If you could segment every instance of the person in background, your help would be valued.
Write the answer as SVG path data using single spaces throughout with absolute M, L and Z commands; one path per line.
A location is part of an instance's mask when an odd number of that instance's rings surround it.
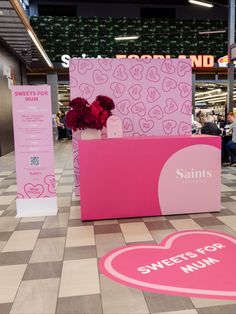
M 218 127 L 216 123 L 215 125 L 214 118 L 213 116 L 209 114 L 206 118 L 206 122 L 205 123 L 201 129 L 201 134 L 215 135 L 219 135 L 221 134 L 221 130 Z
M 232 138 L 226 145 L 226 150 L 228 153 L 230 157 L 230 165 L 234 167 L 236 167 L 236 121 L 232 112 L 231 112 L 227 114 L 227 121 L 230 123 L 229 128 L 229 132 L 232 132 Z
M 222 129 L 224 128 L 227 122 L 226 121 L 223 115 L 219 115 L 218 118 L 218 119 L 217 123 L 219 128 Z
M 59 111 L 56 116 L 56 122 L 58 133 L 58 141 L 63 141 L 63 133 L 64 125 L 61 121 L 60 118 L 61 118 L 61 114 Z
M 64 111 L 62 110 L 61 109 L 60 121 L 63 125 L 64 126 L 62 132 L 62 138 L 66 138 L 67 137 L 66 122 L 66 115 Z

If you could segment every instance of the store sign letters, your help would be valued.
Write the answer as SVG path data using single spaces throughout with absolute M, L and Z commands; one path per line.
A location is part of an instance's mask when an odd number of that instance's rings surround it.
M 188 56 L 184 55 L 180 55 L 179 54 L 178 59 L 189 59 L 191 60 L 191 64 L 193 68 L 200 68 L 204 67 L 205 68 L 214 67 L 214 56 L 212 55 L 192 55 Z M 126 54 L 119 54 L 115 56 L 118 59 L 127 59 L 125 58 L 132 59 L 140 59 L 138 58 L 145 59 L 168 59 L 172 58 L 171 55 L 167 55 L 153 54 L 155 55 L 145 54 L 140 56 L 136 54 L 124 55 Z M 69 61 L 71 57 L 69 55 L 65 54 L 61 56 L 62 66 L 66 68 L 70 67 L 69 66 Z M 82 54 L 82 59 L 87 58 L 86 54 Z M 99 54 L 96 58 L 101 59 L 99 58 L 103 58 Z
M 111 279 L 125 285 L 148 291 L 169 294 L 199 297 L 226 299 L 236 299 L 236 277 L 233 275 L 236 256 L 236 238 L 226 234 L 218 232 L 205 230 L 203 231 L 194 230 L 174 233 L 165 238 L 160 245 L 152 245 L 148 244 L 132 245 L 117 249 L 105 255 L 100 261 L 99 265 L 102 272 Z

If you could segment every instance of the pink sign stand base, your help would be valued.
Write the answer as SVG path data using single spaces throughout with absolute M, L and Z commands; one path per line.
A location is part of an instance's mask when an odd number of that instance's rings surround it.
M 41 198 L 21 199 L 17 199 L 16 201 L 17 213 L 16 217 L 27 217 L 46 216 L 50 216 L 57 215 L 58 208 L 57 207 L 57 198 L 55 197 L 51 197 L 49 198 Z

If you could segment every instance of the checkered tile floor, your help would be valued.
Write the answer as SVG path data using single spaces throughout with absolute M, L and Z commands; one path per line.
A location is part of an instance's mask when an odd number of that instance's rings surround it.
M 177 230 L 192 229 L 209 229 L 221 231 L 229 234 L 236 235 L 236 169 L 228 167 L 222 169 L 222 213 L 212 213 L 131 219 L 125 219 L 89 222 L 80 222 L 80 200 L 73 195 L 73 170 L 72 163 L 71 142 L 55 143 L 55 155 L 57 192 L 59 211 L 57 217 L 15 218 L 16 210 L 15 200 L 16 188 L 16 178 L 13 153 L 0 158 L 0 314 L 15 313 L 28 314 L 26 313 L 49 314 L 53 313 L 68 314 L 72 313 L 81 314 L 126 314 L 135 313 L 144 314 L 148 313 L 157 314 L 163 313 L 168 314 L 225 314 L 236 313 L 236 301 L 204 299 L 174 296 L 144 292 L 115 283 L 98 272 L 97 259 L 110 250 L 130 243 L 141 242 L 158 243 L 167 235 Z

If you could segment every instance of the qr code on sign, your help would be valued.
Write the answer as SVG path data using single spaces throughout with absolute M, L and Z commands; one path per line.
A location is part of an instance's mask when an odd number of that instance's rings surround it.
M 37 156 L 33 156 L 35 157 L 30 157 L 30 164 L 31 166 L 35 166 L 39 165 L 40 161 L 40 158 Z

